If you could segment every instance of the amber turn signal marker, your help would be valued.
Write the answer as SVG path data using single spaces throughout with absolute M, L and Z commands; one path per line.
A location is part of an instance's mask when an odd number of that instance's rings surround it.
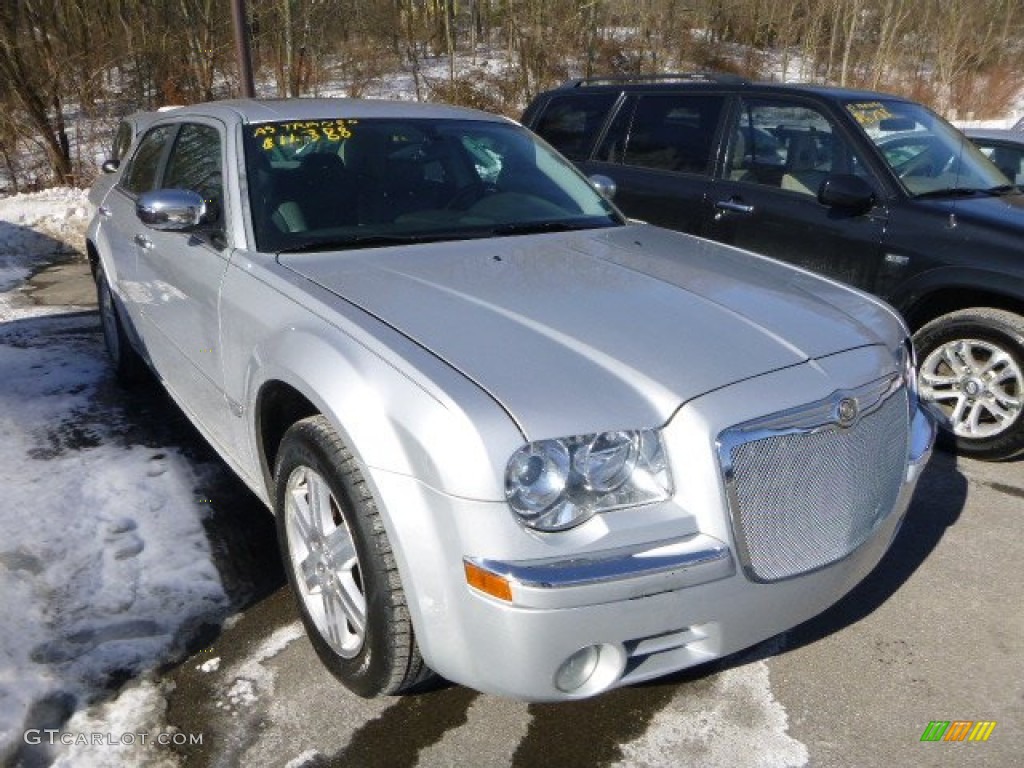
M 468 561 L 464 561 L 464 568 L 467 584 L 485 593 L 503 601 L 512 602 L 512 592 L 510 583 L 505 579 L 482 568 Z

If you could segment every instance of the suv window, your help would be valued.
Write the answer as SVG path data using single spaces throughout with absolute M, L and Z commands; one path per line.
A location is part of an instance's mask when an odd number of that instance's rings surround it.
M 173 131 L 172 126 L 160 126 L 149 131 L 141 141 L 122 180 L 122 187 L 129 192 L 136 195 L 152 190 L 156 185 L 156 178 L 162 156 L 167 143 L 170 139 Z
M 550 101 L 536 128 L 536 132 L 568 158 L 575 160 L 583 160 L 587 158 L 608 113 L 617 98 L 618 93 L 601 93 L 595 94 L 556 96 Z
M 849 144 L 835 128 L 830 118 L 814 107 L 780 100 L 743 99 L 731 128 L 725 174 L 730 180 L 756 183 L 816 197 L 821 184 L 830 173 L 837 173 L 865 175 Z
M 162 188 L 172 188 L 192 190 L 202 195 L 209 205 L 214 218 L 219 218 L 222 195 L 222 175 L 221 144 L 218 130 L 209 126 L 189 123 L 182 126 L 178 134 L 171 152 L 162 184 Z
M 644 94 L 637 98 L 631 121 L 626 118 L 617 120 L 602 145 L 599 159 L 635 166 L 664 170 L 697 173 L 706 173 L 711 159 L 713 142 L 723 103 L 723 97 L 712 94 Z

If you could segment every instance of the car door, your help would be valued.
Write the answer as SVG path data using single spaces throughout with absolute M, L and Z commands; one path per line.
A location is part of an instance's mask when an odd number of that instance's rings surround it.
M 870 290 L 879 271 L 886 212 L 878 203 L 866 212 L 837 209 L 819 203 L 818 193 L 824 180 L 835 174 L 859 176 L 879 190 L 867 166 L 836 119 L 816 103 L 796 97 L 737 97 L 727 127 L 727 149 L 710 190 L 704 212 L 704 236 L 786 261 Z
M 137 277 L 149 299 L 140 305 L 142 327 L 154 366 L 181 405 L 194 414 L 214 441 L 226 444 L 228 410 L 223 390 L 222 355 L 220 347 L 219 290 L 230 256 L 224 237 L 224 160 L 222 127 L 211 122 L 183 122 L 178 129 L 165 162 L 159 188 L 187 189 L 200 193 L 207 202 L 209 223 L 196 232 L 161 231 L 147 228 L 140 234 Z
M 654 224 L 697 234 L 702 226 L 702 217 L 725 98 L 722 94 L 710 92 L 682 92 L 662 91 L 629 96 L 616 115 L 590 162 L 582 164 L 585 173 L 607 175 L 617 183 L 615 202 L 626 214 Z

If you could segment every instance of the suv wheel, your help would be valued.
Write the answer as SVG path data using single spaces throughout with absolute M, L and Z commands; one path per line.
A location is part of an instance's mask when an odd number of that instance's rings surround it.
M 921 328 L 914 336 L 919 362 L 919 384 L 922 398 L 936 404 L 946 415 L 942 438 L 944 444 L 967 456 L 985 460 L 1005 460 L 1024 452 L 1024 318 L 1006 311 L 983 308 L 958 311 L 940 317 Z
M 282 556 L 299 611 L 312 645 L 323 663 L 345 686 L 360 696 L 367 697 L 405 692 L 431 676 L 417 649 L 410 617 L 392 549 L 374 501 L 353 456 L 322 415 L 297 421 L 286 433 L 280 446 L 275 475 L 275 509 Z

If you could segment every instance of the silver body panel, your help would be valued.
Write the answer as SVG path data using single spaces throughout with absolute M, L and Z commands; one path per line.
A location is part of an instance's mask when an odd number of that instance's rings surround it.
M 220 126 L 224 143 L 225 246 L 196 243 L 187 234 L 147 229 L 133 214 L 133 200 L 117 187 L 103 195 L 110 217 L 97 216 L 88 232 L 130 326 L 166 388 L 241 478 L 269 505 L 270 489 L 260 458 L 257 405 L 266 385 L 283 383 L 300 393 L 329 419 L 363 466 L 395 551 L 418 642 L 427 663 L 446 678 L 483 690 L 535 700 L 570 699 L 674 671 L 751 645 L 811 617 L 841 597 L 877 564 L 898 527 L 933 441 L 932 421 L 913 404 L 895 500 L 854 550 L 821 568 L 767 585 L 748 578 L 738 552 L 719 440 L 736 426 L 800 408 L 899 374 L 898 354 L 907 329 L 887 305 L 853 289 L 739 250 L 638 224 L 597 230 L 282 256 L 255 250 L 240 145 L 243 124 L 281 118 L 345 114 L 501 120 L 465 110 L 386 103 L 303 100 L 299 102 L 231 102 L 180 109 L 155 122 L 189 120 Z M 505 462 L 526 441 L 607 430 L 661 428 L 676 487 L 669 501 L 600 514 L 566 532 L 539 534 L 518 523 L 504 499 Z M 570 655 L 588 644 L 602 644 L 607 670 L 602 687 L 566 694 L 553 685 L 556 668 Z M 513 604 L 503 603 L 466 585 L 466 561 L 505 575 L 513 584 Z

